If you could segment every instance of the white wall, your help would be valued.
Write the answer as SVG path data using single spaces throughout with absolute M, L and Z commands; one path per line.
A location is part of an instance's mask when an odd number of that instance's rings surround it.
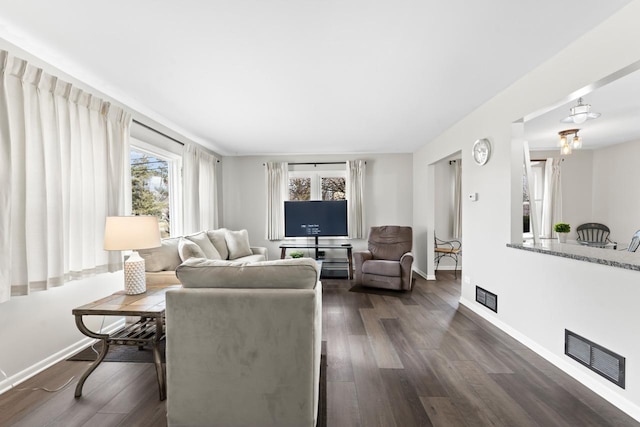
M 618 144 L 594 151 L 593 164 L 593 221 L 607 224 L 611 231 L 611 239 L 619 243 L 619 249 L 627 246 L 633 234 L 640 229 L 640 203 L 637 166 L 640 159 L 640 141 L 632 141 L 622 144 Z
M 116 292 L 124 288 L 124 278 L 121 272 L 103 274 L 87 279 L 69 282 L 62 286 L 45 291 L 36 292 L 27 296 L 14 297 L 7 302 L 0 304 L 0 368 L 8 375 L 9 379 L 0 378 L 0 393 L 6 390 L 11 384 L 19 383 L 52 364 L 72 354 L 79 349 L 78 344 L 87 338 L 76 327 L 72 309 Z M 103 317 L 92 317 L 85 323 L 96 332 L 100 329 Z M 107 327 L 123 318 L 115 317 L 106 317 L 103 327 Z
M 367 227 L 375 225 L 411 225 L 413 220 L 412 154 L 364 154 L 359 156 L 336 155 L 322 155 L 310 156 L 306 155 L 226 157 L 222 159 L 223 180 L 222 203 L 223 212 L 220 226 L 232 229 L 247 229 L 250 237 L 251 245 L 269 248 L 269 259 L 277 259 L 280 255 L 279 245 L 283 242 L 277 241 L 271 242 L 266 239 L 266 187 L 264 163 L 268 161 L 307 162 L 339 162 L 349 160 L 366 159 L 366 219 Z M 354 250 L 366 249 L 366 239 L 351 240 Z M 335 253 L 336 257 L 344 257 L 344 253 Z M 341 242 L 347 239 L 332 239 L 331 241 Z
M 567 101 L 569 95 L 635 62 L 640 60 L 640 1 L 636 0 L 618 13 L 493 98 L 434 140 L 429 142 L 414 154 L 414 229 L 433 234 L 433 217 L 429 212 L 429 201 L 434 198 L 433 175 L 429 166 L 461 149 L 464 166 L 462 180 L 463 194 L 478 192 L 478 202 L 471 202 L 463 198 L 464 265 L 462 302 L 518 338 L 636 418 L 640 419 L 640 369 L 640 342 L 628 333 L 640 322 L 640 311 L 636 308 L 640 295 L 638 272 L 507 248 L 514 230 L 511 220 L 521 222 L 521 213 L 517 216 L 515 207 L 521 204 L 522 146 L 515 121 L 530 114 Z M 626 357 L 627 363 L 627 388 L 622 389 L 564 356 L 563 337 L 565 327 Z M 494 154 L 485 166 L 475 166 L 470 155 L 473 142 L 483 137 L 490 138 Z M 498 314 L 482 308 L 474 302 L 476 284 L 499 295 Z M 419 268 L 426 269 L 426 247 L 416 246 Z

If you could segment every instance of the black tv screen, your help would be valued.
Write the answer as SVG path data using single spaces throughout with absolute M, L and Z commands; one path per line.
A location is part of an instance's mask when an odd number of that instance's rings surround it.
M 348 236 L 347 221 L 347 204 L 346 200 L 334 201 L 319 201 L 285 201 L 285 237 L 304 237 L 327 236 Z

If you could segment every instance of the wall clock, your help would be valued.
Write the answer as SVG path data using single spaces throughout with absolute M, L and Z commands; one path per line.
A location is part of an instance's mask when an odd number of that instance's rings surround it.
M 489 140 L 485 138 L 476 140 L 473 146 L 472 153 L 474 161 L 479 165 L 483 165 L 489 160 L 491 152 L 491 145 Z

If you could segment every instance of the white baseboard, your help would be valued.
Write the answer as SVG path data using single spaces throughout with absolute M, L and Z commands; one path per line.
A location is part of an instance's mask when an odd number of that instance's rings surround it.
M 618 408 L 640 422 L 640 407 L 622 396 L 616 393 L 582 371 L 581 367 L 573 365 L 571 361 L 558 356 L 521 333 L 493 316 L 484 309 L 474 302 L 462 297 L 459 302 L 469 309 L 494 325 L 526 346 L 537 354 L 563 371 Z
M 5 392 L 59 362 L 68 358 L 92 344 L 95 340 L 91 338 L 87 337 L 50 356 L 43 360 L 23 370 L 0 381 L 0 394 Z M 125 320 L 122 319 L 104 328 L 102 333 L 110 333 L 125 326 Z

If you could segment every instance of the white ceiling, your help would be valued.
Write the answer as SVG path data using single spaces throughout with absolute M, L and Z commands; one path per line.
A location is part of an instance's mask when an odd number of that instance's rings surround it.
M 622 7 L 631 0 L 546 0 L 534 1 L 492 0 L 244 0 L 222 1 L 113 0 L 98 3 L 84 0 L 0 1 L 0 36 L 159 122 L 224 155 L 315 153 L 413 152 L 487 100 Z
M 559 149 L 559 131 L 567 129 L 580 129 L 579 133 L 583 141 L 583 149 L 594 149 L 625 142 L 640 140 L 640 75 L 640 71 L 636 71 L 630 74 L 612 82 L 583 96 L 583 103 L 590 104 L 592 112 L 601 113 L 600 117 L 581 124 L 569 124 L 559 122 L 570 114 L 570 108 L 577 104 L 577 100 L 572 101 L 532 120 L 525 123 L 525 138 L 529 143 L 530 149 L 537 150 Z

